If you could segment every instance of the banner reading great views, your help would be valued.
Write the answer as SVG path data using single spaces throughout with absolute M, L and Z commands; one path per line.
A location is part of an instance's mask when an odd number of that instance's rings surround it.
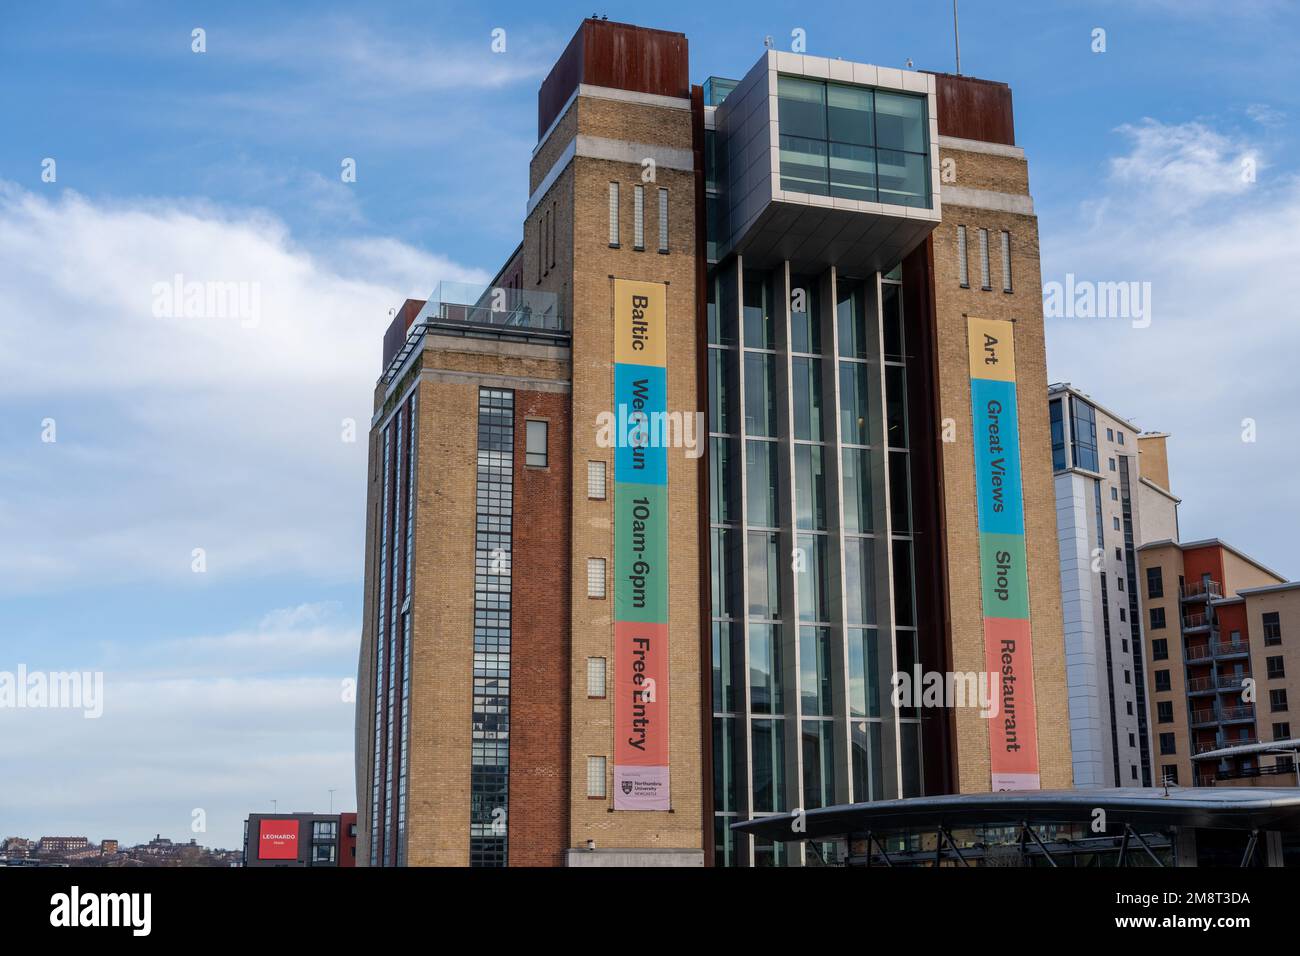
M 998 676 L 999 711 L 989 722 L 992 790 L 1031 790 L 1040 788 L 1028 592 L 1015 363 L 1012 321 L 969 318 L 968 335 L 980 548 L 980 562 L 986 670 Z
M 667 473 L 666 448 L 652 439 L 654 425 L 667 414 L 665 319 L 665 288 L 664 284 L 614 279 L 614 332 L 615 336 L 614 411 L 619 421 L 629 421 L 628 435 L 620 434 L 615 450 L 614 487 L 614 595 L 615 691 L 614 810 L 669 810 L 668 704 Z

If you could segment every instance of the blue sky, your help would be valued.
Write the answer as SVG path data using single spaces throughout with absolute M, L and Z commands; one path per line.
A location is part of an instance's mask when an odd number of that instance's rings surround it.
M 795 17 L 780 3 L 631 5 L 374 3 L 272 4 L 9 4 L 0 36 L 0 604 L 0 669 L 103 670 L 105 716 L 92 722 L 72 712 L 0 710 L 0 836 L 72 833 L 134 841 L 156 834 L 234 847 L 247 811 L 293 808 L 353 807 L 352 714 L 342 683 L 354 673 L 360 619 L 365 445 L 342 440 L 345 418 L 365 429 L 388 309 L 448 278 L 487 279 L 518 240 L 539 83 L 584 14 L 684 31 L 691 42 L 692 79 L 741 75 L 760 54 L 765 34 L 786 49 L 793 28 L 806 30 L 809 52 L 892 66 L 952 70 L 951 8 L 947 0 L 807 4 Z M 1010 82 L 1040 221 L 1044 280 L 1151 281 L 1154 321 L 1144 330 L 1116 320 L 1048 320 L 1049 370 L 1145 427 L 1172 431 L 1171 463 L 1185 538 L 1216 535 L 1296 576 L 1296 355 L 1300 352 L 1295 255 L 1300 228 L 1294 5 L 1283 2 L 1148 1 L 964 3 L 961 9 L 964 72 Z M 248 283 L 260 291 L 258 322 L 153 315 L 156 285 L 176 276 Z M 191 52 L 193 28 L 206 30 L 206 53 Z M 356 160 L 356 183 L 340 181 L 343 159 Z M 490 52 L 493 29 L 506 30 L 506 52 Z M 1242 419 L 1256 420 L 1257 441 L 1241 441 Z M 1095 27 L 1106 29 L 1106 52 L 1091 52 Z M 55 182 L 41 180 L 44 159 L 55 159 Z M 193 571 L 193 549 L 203 548 L 207 570 Z M 1243 159 L 1255 164 L 1253 183 L 1238 175 Z M 41 441 L 45 420 L 54 420 L 56 442 Z

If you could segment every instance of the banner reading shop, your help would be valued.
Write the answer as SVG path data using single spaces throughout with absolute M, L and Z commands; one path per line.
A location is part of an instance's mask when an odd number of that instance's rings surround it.
M 1034 790 L 1040 788 L 1028 590 L 1014 347 L 1012 321 L 969 318 L 968 335 L 980 547 L 980 565 L 986 669 L 998 676 L 999 714 L 989 721 L 992 790 Z
M 657 424 L 667 412 L 665 321 L 665 288 L 664 284 L 614 279 L 614 332 L 615 336 L 614 409 L 617 421 L 629 423 L 625 433 L 620 427 L 615 452 L 614 485 L 614 597 L 615 689 L 614 810 L 670 810 L 668 738 L 668 696 L 667 483 L 666 450 L 658 440 Z

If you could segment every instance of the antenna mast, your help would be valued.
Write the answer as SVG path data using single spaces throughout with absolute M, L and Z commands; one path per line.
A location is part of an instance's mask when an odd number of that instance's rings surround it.
M 954 39 L 955 43 L 956 65 L 956 74 L 961 76 L 961 67 L 960 44 L 958 18 L 958 0 L 953 0 Z

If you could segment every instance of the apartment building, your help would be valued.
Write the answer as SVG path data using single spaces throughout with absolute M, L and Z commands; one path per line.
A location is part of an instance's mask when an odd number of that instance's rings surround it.
M 1192 542 L 1153 541 L 1138 549 L 1149 639 L 1146 644 L 1153 717 L 1153 759 L 1157 782 L 1204 786 L 1253 780 L 1258 777 L 1290 772 L 1291 757 L 1250 746 L 1292 739 L 1289 704 L 1297 692 L 1292 685 L 1300 663 L 1289 651 L 1300 626 L 1298 591 L 1300 586 L 1217 538 Z M 1267 785 L 1289 784 L 1274 777 Z M 1218 756 L 1227 747 L 1235 753 Z
M 1069 383 L 1049 387 L 1049 409 L 1056 504 L 1074 783 L 1076 787 L 1148 787 L 1152 785 L 1150 716 L 1148 702 L 1137 550 L 1146 540 L 1178 540 L 1177 499 L 1168 489 L 1166 433 L 1144 433 L 1130 421 L 1118 416 Z

